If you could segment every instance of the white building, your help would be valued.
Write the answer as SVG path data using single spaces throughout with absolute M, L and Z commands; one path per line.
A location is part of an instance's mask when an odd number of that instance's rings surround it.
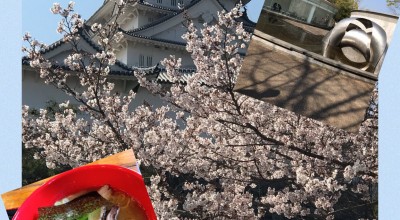
M 337 11 L 337 9 L 333 4 L 326 0 L 265 0 L 264 9 L 278 12 L 288 16 L 307 23 L 325 27 L 331 27 L 335 24 L 333 18 Z M 279 4 L 280 6 L 280 10 L 276 10 L 275 6 Z
M 155 65 L 161 60 L 172 55 L 182 58 L 182 71 L 191 72 L 195 68 L 189 53 L 185 49 L 185 42 L 181 37 L 186 30 L 183 25 L 184 19 L 182 10 L 178 8 L 178 4 L 183 5 L 186 12 L 199 27 L 203 22 L 212 23 L 217 19 L 217 12 L 233 8 L 236 2 L 231 0 L 139 0 L 128 5 L 125 12 L 119 20 L 125 38 L 115 47 L 118 61 L 111 69 L 110 78 L 116 85 L 116 90 L 122 94 L 126 94 L 130 90 L 134 88 L 137 90 L 136 103 L 142 103 L 143 98 L 149 102 L 157 105 L 161 101 L 150 95 L 148 91 L 138 86 L 138 82 L 132 74 L 132 70 L 136 67 L 150 67 Z M 29 65 L 29 61 L 23 58 L 23 87 L 22 104 L 37 108 L 45 106 L 49 100 L 61 102 L 70 98 L 62 92 L 50 85 L 46 85 L 36 72 Z M 115 0 L 106 0 L 103 4 L 85 23 L 89 26 L 95 23 L 105 24 L 113 14 L 115 4 Z M 44 52 L 44 56 L 63 65 L 63 60 L 67 57 L 71 48 L 68 43 L 58 41 L 49 46 L 49 49 Z M 95 53 L 99 49 L 89 27 L 81 33 L 80 47 L 89 52 Z M 247 29 L 251 31 L 255 24 L 244 15 L 241 19 Z M 159 82 L 168 82 L 168 77 L 162 73 L 158 77 Z M 80 87 L 77 79 L 71 78 L 68 83 Z

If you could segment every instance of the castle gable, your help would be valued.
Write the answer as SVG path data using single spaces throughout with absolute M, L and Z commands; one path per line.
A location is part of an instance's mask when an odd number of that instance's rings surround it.
M 55 65 L 62 67 L 66 67 L 64 61 L 67 57 L 73 53 L 73 49 L 71 44 L 62 40 L 59 40 L 49 46 L 47 50 L 43 51 L 43 56 L 47 59 L 51 60 Z M 100 49 L 95 42 L 93 42 L 86 34 L 82 33 L 80 35 L 81 37 L 78 43 L 78 49 L 93 54 L 95 54 L 100 51 Z M 111 67 L 111 75 L 131 75 L 132 69 L 121 62 L 117 60 L 116 64 Z M 25 64 L 29 64 L 29 62 L 25 57 L 22 62 Z
M 191 19 L 200 23 L 206 22 L 209 23 L 216 19 L 217 13 L 225 8 L 219 0 L 194 0 L 185 9 L 175 13 L 171 15 L 166 16 L 154 22 L 136 29 L 131 30 L 132 33 L 134 33 L 145 36 L 150 36 L 163 39 L 170 40 L 181 41 L 181 36 L 184 32 L 183 23 L 186 18 L 183 16 L 188 15 Z

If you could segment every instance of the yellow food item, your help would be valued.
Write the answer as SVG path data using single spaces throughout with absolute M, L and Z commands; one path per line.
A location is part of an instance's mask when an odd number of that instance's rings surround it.
M 117 206 L 119 207 L 119 209 L 118 220 L 147 220 L 146 214 L 145 213 L 138 203 L 129 196 L 122 192 L 114 190 L 107 185 L 106 185 L 102 187 L 97 191 L 104 199 L 105 199 Z

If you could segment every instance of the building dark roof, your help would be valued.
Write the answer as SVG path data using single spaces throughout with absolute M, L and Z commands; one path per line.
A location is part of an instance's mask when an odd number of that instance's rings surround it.
M 134 3 L 136 3 L 142 6 L 150 7 L 155 9 L 162 10 L 168 13 L 170 13 L 178 11 L 177 9 L 174 9 L 157 5 L 152 4 L 144 1 L 143 0 L 139 0 Z M 106 3 L 111 2 L 106 0 L 105 0 L 102 6 L 97 9 L 93 14 L 87 21 L 91 20 L 94 16 L 95 15 L 99 12 L 105 7 Z
M 122 71 L 112 70 L 110 72 L 111 75 L 124 75 L 128 76 L 129 75 L 133 75 L 133 69 L 129 67 L 125 64 L 121 62 L 118 60 L 116 60 L 115 66 L 117 66 L 123 69 Z M 100 52 L 102 51 L 101 47 L 97 44 L 92 41 L 87 35 L 84 30 L 80 29 L 79 33 L 82 39 L 90 45 L 95 51 Z M 60 39 L 46 48 L 46 49 L 41 51 L 42 54 L 44 54 L 54 50 L 59 47 L 67 43 L 61 39 Z M 24 56 L 22 59 L 22 64 L 25 65 L 30 65 L 30 61 L 28 57 Z M 54 67 L 57 67 L 62 68 L 67 70 L 68 68 L 67 67 L 62 65 L 59 65 Z
M 158 75 L 156 79 L 158 83 L 172 83 L 171 76 L 167 73 L 165 69 L 163 69 Z M 194 69 L 179 69 L 179 73 L 180 71 L 182 74 L 182 78 L 180 81 L 180 83 L 186 83 L 188 79 L 196 70 Z
M 119 70 L 110 70 L 110 73 L 108 74 L 115 76 L 133 76 L 133 70 L 128 71 L 126 70 L 121 71 Z M 30 59 L 28 57 L 24 56 L 22 59 L 22 64 L 26 66 L 30 66 Z M 56 64 L 52 65 L 52 68 L 60 68 L 64 70 L 70 70 L 69 67 L 68 67 L 64 65 L 54 65 Z
M 63 40 L 64 39 L 61 39 L 57 41 L 48 46 L 46 49 L 42 50 L 41 51 L 42 54 L 49 52 L 61 46 L 65 43 Z
M 146 72 L 150 76 L 158 73 L 157 81 L 161 83 L 171 83 L 170 78 L 166 72 L 165 68 L 161 68 L 157 65 L 153 67 L 147 68 L 130 67 L 123 63 L 118 60 L 117 59 L 115 65 L 123 69 L 122 71 L 114 70 L 110 70 L 110 75 L 119 76 L 134 76 L 133 72 L 136 70 L 141 70 Z M 79 33 L 82 38 L 86 42 L 95 50 L 99 52 L 102 51 L 101 47 L 90 39 L 84 32 L 82 29 Z M 57 48 L 66 43 L 61 39 L 52 44 L 45 50 L 41 51 L 43 55 L 44 54 L 49 52 Z M 187 45 L 185 43 L 175 42 L 169 41 L 137 35 L 133 34 L 132 36 L 146 39 L 175 44 L 183 46 Z M 22 64 L 29 66 L 30 64 L 30 59 L 25 56 L 22 59 Z M 191 73 L 195 71 L 195 69 L 180 69 L 179 71 L 183 73 Z M 69 70 L 68 66 L 62 65 L 53 65 L 54 68 L 61 68 L 65 70 Z
M 249 19 L 247 14 L 247 10 L 245 7 L 242 15 L 242 16 L 236 19 L 238 22 L 242 22 L 243 24 L 244 29 L 248 32 L 253 33 L 255 27 L 257 23 L 254 22 Z
M 150 78 L 154 78 L 157 82 L 162 83 L 173 83 L 172 78 L 167 72 L 167 71 L 164 67 L 160 67 L 158 63 L 157 65 L 152 67 L 146 68 L 140 68 L 134 67 L 132 68 L 136 71 L 142 71 Z M 178 72 L 182 74 L 182 78 L 179 83 L 186 83 L 188 78 L 197 70 L 194 68 L 180 68 L 182 69 L 178 69 Z
M 192 0 L 190 4 L 186 6 L 182 9 L 176 10 L 174 10 L 174 13 L 164 16 L 159 19 L 155 21 L 140 27 L 130 30 L 124 31 L 125 33 L 130 35 L 136 32 L 142 31 L 150 28 L 167 21 L 172 18 L 176 16 L 177 16 L 198 3 L 202 1 L 203 0 Z M 247 31 L 252 33 L 253 32 L 256 25 L 256 23 L 250 20 L 248 17 L 246 9 L 245 10 L 240 18 L 236 19 L 238 22 L 242 22 L 245 29 Z M 225 7 L 220 1 L 221 0 L 216 0 L 217 3 L 226 11 L 228 11 Z M 141 4 L 146 5 L 150 5 L 152 4 L 146 3 L 142 3 Z
M 152 37 L 141 35 L 128 31 L 126 31 L 122 29 L 120 29 L 120 31 L 127 35 L 138 38 L 145 39 L 149 40 L 154 41 L 165 43 L 172 44 L 180 46 L 186 46 L 186 43 L 182 42 L 169 40 L 158 38 Z
M 175 9 L 170 8 L 157 5 L 146 2 L 148 1 L 140 0 L 139 0 L 133 3 L 137 3 L 143 5 L 149 6 L 155 8 L 164 10 L 169 11 L 178 11 Z M 103 5 L 107 3 L 109 1 L 105 0 L 103 4 Z M 96 10 L 95 14 L 97 12 Z
M 182 13 L 186 10 L 192 7 L 198 3 L 202 1 L 203 0 L 192 0 L 190 4 L 186 6 L 182 9 L 180 9 L 173 13 L 169 15 L 164 16 L 161 18 L 155 21 L 141 27 L 137 28 L 128 31 L 126 32 L 132 33 L 140 31 L 153 27 L 166 21 Z
M 148 6 L 154 8 L 163 10 L 167 11 L 176 12 L 180 10 L 178 9 L 174 9 L 161 6 L 148 3 L 149 2 L 145 2 L 142 0 L 137 2 L 137 3 L 141 5 Z
M 81 37 L 92 47 L 97 51 L 100 52 L 102 51 L 102 48 L 97 44 L 92 41 L 86 33 L 85 35 L 85 31 L 82 31 L 81 33 Z M 117 59 L 115 65 L 120 67 L 126 71 L 131 72 L 132 70 L 133 69 L 123 63 L 118 60 Z

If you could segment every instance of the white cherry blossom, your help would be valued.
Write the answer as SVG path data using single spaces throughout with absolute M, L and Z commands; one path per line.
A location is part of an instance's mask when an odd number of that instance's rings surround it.
M 144 103 L 132 111 L 127 110 L 136 94 L 132 91 L 124 95 L 114 93 L 115 85 L 108 80 L 109 68 L 117 61 L 112 46 L 123 37 L 118 29 L 117 18 L 122 12 L 125 1 L 118 1 L 119 6 L 114 20 L 103 25 L 94 24 L 90 27 L 96 36 L 102 51 L 94 54 L 83 52 L 73 43 L 80 39 L 77 30 L 83 27 L 83 22 L 78 15 L 72 14 L 73 2 L 65 10 L 58 4 L 53 5 L 52 12 L 60 15 L 64 18 L 58 29 L 73 47 L 73 52 L 63 61 L 70 71 L 54 67 L 51 62 L 45 59 L 40 51 L 45 46 L 27 34 L 23 37 L 32 48 L 25 48 L 31 67 L 37 69 L 44 81 L 59 88 L 79 103 L 80 114 L 66 102 L 59 105 L 60 110 L 53 115 L 42 109 L 38 115 L 30 115 L 27 105 L 22 108 L 23 141 L 26 147 L 42 148 L 42 154 L 34 157 L 44 157 L 48 166 L 52 168 L 60 164 L 68 164 L 75 167 L 132 147 L 142 165 L 152 173 L 148 190 L 159 219 L 258 219 L 265 215 L 276 214 L 289 218 L 333 219 L 338 212 L 337 208 L 343 196 L 351 194 L 360 199 L 362 204 L 376 204 L 376 195 L 371 195 L 370 188 L 378 184 L 377 137 L 377 107 L 370 108 L 371 117 L 365 120 L 356 134 L 328 126 L 316 121 L 235 92 L 234 88 L 243 59 L 239 52 L 248 45 L 251 36 L 236 19 L 241 15 L 240 4 L 229 12 L 220 12 L 216 24 L 205 24 L 201 29 L 189 20 L 187 33 L 182 36 L 187 41 L 186 50 L 190 52 L 197 69 L 190 77 L 184 79 L 179 70 L 181 63 L 180 58 L 172 56 L 162 62 L 173 83 L 167 87 L 148 79 L 144 72 L 137 71 L 135 75 L 143 87 L 164 100 L 168 105 L 157 107 Z M 78 77 L 84 91 L 77 91 L 67 83 L 68 77 Z M 377 101 L 376 90 L 373 97 Z

